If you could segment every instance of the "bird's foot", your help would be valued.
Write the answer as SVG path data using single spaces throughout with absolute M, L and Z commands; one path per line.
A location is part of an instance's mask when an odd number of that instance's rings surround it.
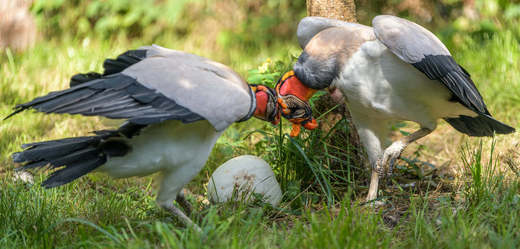
M 192 228 L 198 232 L 201 233 L 202 231 L 200 227 L 196 224 L 177 207 L 172 203 L 168 204 L 164 204 L 160 206 L 169 212 L 174 216 L 176 217 L 186 225 L 186 227 L 191 228 Z
M 176 201 L 184 210 L 187 216 L 190 216 L 192 212 L 193 208 L 192 204 L 187 200 L 185 196 L 186 194 L 186 190 L 184 189 L 183 188 L 177 196 Z
M 401 141 L 397 141 L 393 143 L 384 151 L 384 152 L 380 159 L 377 161 L 376 166 L 376 170 L 381 178 L 385 177 L 386 176 L 391 176 L 393 173 L 393 168 L 397 159 L 399 158 L 406 145 L 407 144 Z
M 366 205 L 370 207 L 375 209 L 381 207 L 385 205 L 385 202 L 380 200 L 375 200 L 373 201 L 367 202 Z

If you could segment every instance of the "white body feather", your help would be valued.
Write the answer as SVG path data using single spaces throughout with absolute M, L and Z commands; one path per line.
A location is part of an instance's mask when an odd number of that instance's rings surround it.
M 117 178 L 136 176 L 143 176 L 155 173 L 160 172 L 163 178 L 157 199 L 158 203 L 171 203 L 185 184 L 195 177 L 205 164 L 210 153 L 216 141 L 222 132 L 217 132 L 207 120 L 186 124 L 179 121 L 168 121 L 148 127 L 142 130 L 140 134 L 127 141 L 132 148 L 132 151 L 123 157 L 118 157 L 110 158 L 106 164 L 96 170 L 102 172 Z

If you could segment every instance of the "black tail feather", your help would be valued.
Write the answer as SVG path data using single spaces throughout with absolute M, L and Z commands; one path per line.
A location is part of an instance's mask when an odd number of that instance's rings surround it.
M 484 114 L 480 114 L 479 116 L 475 117 L 471 117 L 462 115 L 458 118 L 444 118 L 448 123 L 458 131 L 467 134 L 471 136 L 476 136 L 480 137 L 485 136 L 493 136 L 493 134 L 508 134 L 516 131 L 515 129 L 499 121 L 488 115 Z
M 32 161 L 47 160 L 50 158 L 56 158 L 67 155 L 77 150 L 87 147 L 91 144 L 95 146 L 94 142 L 95 143 L 101 141 L 96 137 L 80 137 L 76 138 L 70 138 L 37 143 L 25 145 L 21 146 L 29 149 L 13 154 L 13 161 L 17 163 L 28 161 Z
M 85 161 L 79 160 L 74 163 L 70 164 L 63 168 L 52 173 L 51 176 L 42 183 L 43 187 L 50 188 L 60 186 L 70 182 L 90 172 L 100 166 L 104 164 L 107 160 L 106 156 L 99 156 L 94 158 L 89 158 Z
M 49 188 L 59 186 L 70 182 L 90 172 L 105 163 L 109 157 L 116 157 L 123 156 L 129 152 L 131 148 L 122 137 L 129 138 L 136 135 L 145 126 L 126 123 L 117 130 L 109 130 L 96 132 L 94 136 L 77 137 L 26 144 L 22 145 L 25 150 L 13 154 L 13 162 L 25 164 L 15 170 L 24 170 L 45 168 L 58 169 L 51 174 L 49 178 L 42 183 L 43 186 Z

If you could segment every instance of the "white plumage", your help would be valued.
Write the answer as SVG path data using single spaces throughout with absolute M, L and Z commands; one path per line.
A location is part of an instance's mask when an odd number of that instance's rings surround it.
M 139 135 L 131 139 L 127 140 L 132 149 L 128 154 L 123 157 L 117 157 L 109 158 L 106 164 L 100 166 L 97 170 L 116 178 L 122 178 L 136 176 L 143 176 L 155 173 L 160 172 L 163 178 L 157 200 L 160 206 L 171 205 L 182 188 L 186 184 L 202 169 L 216 141 L 220 136 L 222 132 L 218 132 L 206 121 L 200 121 L 188 124 L 184 124 L 179 121 L 173 120 L 150 126 L 143 129 Z

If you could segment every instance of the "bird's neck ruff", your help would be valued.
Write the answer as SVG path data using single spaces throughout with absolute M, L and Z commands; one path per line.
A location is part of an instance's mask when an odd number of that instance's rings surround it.
M 314 129 L 318 126 L 316 121 L 312 116 L 312 111 L 308 101 L 318 90 L 310 88 L 305 85 L 295 76 L 294 71 L 291 70 L 283 75 L 278 82 L 275 88 L 278 99 L 278 103 L 282 111 L 282 115 L 287 119 L 293 123 L 293 128 L 290 135 L 294 137 L 298 135 L 302 125 L 307 129 Z
M 254 116 L 259 119 L 273 123 L 275 125 L 279 123 L 280 119 L 280 114 L 275 90 L 266 86 L 262 85 L 250 84 L 249 86 L 254 94 L 256 101 L 256 107 L 254 112 Z

